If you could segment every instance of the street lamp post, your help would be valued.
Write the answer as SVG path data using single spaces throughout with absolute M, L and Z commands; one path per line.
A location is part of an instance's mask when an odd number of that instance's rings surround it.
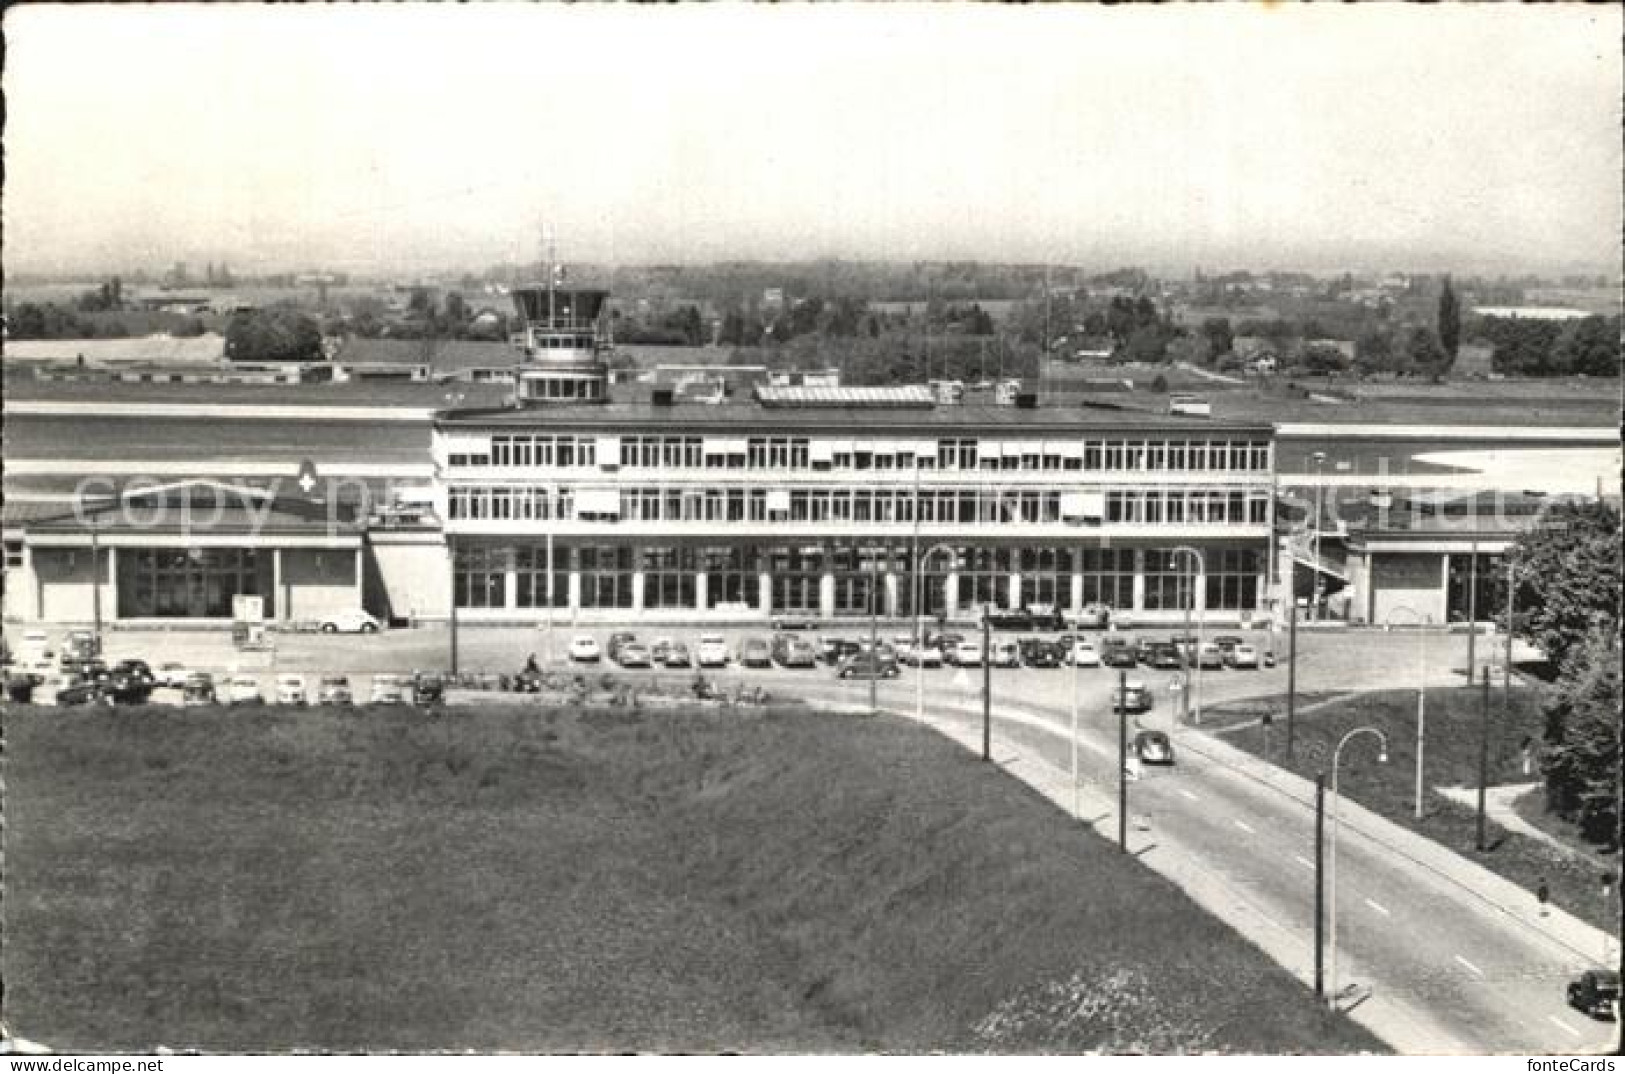
M 1315 495 L 1315 514 L 1314 523 L 1311 533 L 1313 564 L 1311 621 L 1319 622 L 1320 617 L 1320 597 L 1322 586 L 1320 555 L 1320 536 L 1323 514 L 1323 465 L 1327 455 L 1321 451 L 1315 451 L 1312 456 L 1316 472 Z
M 1201 691 L 1202 677 L 1201 654 L 1205 615 L 1196 617 L 1196 643 L 1193 652 L 1193 670 L 1190 680 L 1194 704 L 1187 693 L 1186 708 L 1194 724 L 1201 725 Z M 1172 549 L 1170 554 L 1176 556 L 1182 554 L 1189 555 L 1194 559 L 1196 568 L 1186 606 L 1186 636 L 1189 637 L 1191 612 L 1196 600 L 1198 587 L 1205 583 L 1205 560 L 1201 551 L 1193 547 L 1182 545 Z
M 1332 830 L 1330 848 L 1329 888 L 1330 988 L 1331 1001 L 1335 1006 L 1338 995 L 1337 896 L 1337 855 L 1339 824 L 1338 768 L 1342 749 L 1351 739 L 1361 734 L 1374 734 L 1379 741 L 1379 763 L 1387 763 L 1386 735 L 1377 728 L 1367 726 L 1354 729 L 1345 734 L 1334 751 L 1331 775 L 1332 809 Z
M 933 546 L 924 553 L 923 557 L 917 556 L 914 563 L 915 573 L 914 585 L 916 618 L 915 627 L 916 695 L 916 721 L 924 722 L 923 700 L 924 696 L 924 666 L 920 651 L 923 646 L 923 631 L 919 616 L 922 595 L 923 591 L 922 578 L 925 565 L 940 551 L 955 552 L 953 546 L 944 543 Z
M 1074 634 L 1070 643 L 1068 655 L 1071 665 L 1071 682 L 1070 775 L 1072 786 L 1072 805 L 1075 820 L 1081 819 L 1081 812 L 1078 729 L 1080 716 L 1078 634 Z M 1076 554 L 1078 558 L 1074 568 L 1075 572 L 1081 568 L 1082 552 L 1081 547 Z M 1081 631 L 1081 624 L 1074 629 Z M 1077 614 L 1081 609 L 1073 609 Z
M 1426 705 L 1427 627 L 1431 625 L 1431 616 L 1425 616 L 1406 606 L 1393 608 L 1385 622 L 1385 626 L 1391 626 L 1393 615 L 1402 611 L 1417 617 L 1419 632 L 1420 667 L 1417 694 L 1417 732 L 1415 765 L 1414 816 L 1416 820 L 1422 820 L 1424 807 L 1424 770 Z

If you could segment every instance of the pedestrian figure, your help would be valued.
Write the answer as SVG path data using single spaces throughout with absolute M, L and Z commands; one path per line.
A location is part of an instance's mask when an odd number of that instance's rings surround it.
M 1546 878 L 1542 877 L 1539 882 L 1536 893 L 1539 906 L 1540 915 L 1544 917 L 1549 915 L 1549 887 Z
M 539 669 L 534 652 L 528 656 L 524 669 L 524 672 L 529 675 L 534 675 L 539 673 Z

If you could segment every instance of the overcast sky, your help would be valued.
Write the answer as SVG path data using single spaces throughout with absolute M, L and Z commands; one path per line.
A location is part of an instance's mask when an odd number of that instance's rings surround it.
M 1002 7 L 944 4 L 926 7 L 262 6 L 34 6 L 7 12 L 5 233 L 7 270 L 97 269 L 227 259 L 244 269 L 330 266 L 355 270 L 458 267 L 537 257 L 541 221 L 553 223 L 563 260 L 636 262 L 817 257 L 1042 260 L 1161 268 L 1380 267 L 1498 271 L 1618 268 L 1621 237 L 1621 10 L 1616 6 Z

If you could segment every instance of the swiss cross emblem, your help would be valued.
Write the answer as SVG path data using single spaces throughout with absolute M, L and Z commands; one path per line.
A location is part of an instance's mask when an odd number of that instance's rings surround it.
M 299 488 L 307 495 L 311 494 L 317 485 L 318 481 L 314 464 L 308 460 L 304 460 L 300 465 L 296 481 Z

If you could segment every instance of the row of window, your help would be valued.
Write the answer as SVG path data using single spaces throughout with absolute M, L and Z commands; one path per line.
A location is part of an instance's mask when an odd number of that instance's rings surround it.
M 1261 472 L 1270 468 L 1270 442 L 1258 440 L 1183 440 L 1101 439 L 1058 441 L 997 442 L 973 439 L 942 439 L 934 441 L 894 441 L 812 440 L 806 437 L 725 438 L 690 436 L 643 436 L 595 437 L 527 434 L 492 436 L 488 450 L 454 451 L 447 458 L 451 467 L 489 466 L 527 468 L 586 467 L 659 469 L 776 470 L 944 471 Z
M 914 523 L 916 511 L 921 524 L 1055 524 L 1060 522 L 1138 524 L 1266 524 L 1269 520 L 1268 492 L 1233 489 L 1122 489 L 1093 494 L 988 487 L 943 489 L 817 487 L 793 489 L 652 488 L 580 489 L 532 486 L 457 486 L 449 489 L 448 512 L 450 520 L 579 520 L 657 522 L 751 522 Z
M 699 609 L 700 579 L 704 578 L 705 609 L 736 606 L 758 609 L 765 574 L 774 612 L 818 612 L 826 575 L 833 586 L 833 604 L 836 614 L 865 613 L 873 600 L 891 602 L 880 610 L 889 615 L 913 615 L 911 550 L 905 546 L 633 548 L 575 547 L 560 543 L 554 551 L 551 606 L 569 608 L 569 578 L 575 573 L 580 608 L 632 608 L 636 602 L 634 575 L 641 572 L 643 608 Z M 1190 606 L 1193 564 L 1170 549 L 961 548 L 925 559 L 919 596 L 926 615 L 944 611 L 949 577 L 953 575 L 959 607 L 982 605 L 1045 604 L 1072 608 L 1072 575 L 1081 575 L 1081 603 L 1103 602 L 1119 609 L 1178 610 Z M 549 603 L 547 552 L 542 544 L 510 547 L 458 548 L 454 588 L 459 608 L 546 608 Z M 1255 608 L 1263 557 L 1256 549 L 1209 551 L 1205 564 L 1206 608 L 1238 610 Z M 886 587 L 882 574 L 895 574 L 903 584 Z M 1135 575 L 1141 576 L 1141 600 L 1135 604 Z M 1020 574 L 1019 591 L 1010 584 L 1014 574 Z

